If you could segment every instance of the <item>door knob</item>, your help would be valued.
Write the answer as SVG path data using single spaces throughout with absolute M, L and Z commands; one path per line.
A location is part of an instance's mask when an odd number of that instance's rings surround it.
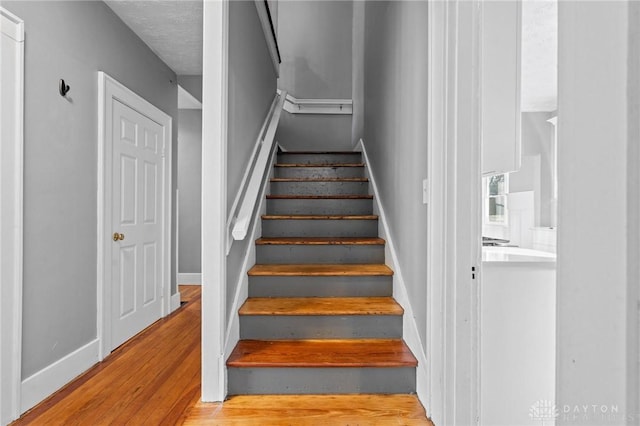
M 118 242 L 116 241 L 123 240 L 124 240 L 125 237 L 124 234 L 115 232 L 113 235 L 113 241 Z

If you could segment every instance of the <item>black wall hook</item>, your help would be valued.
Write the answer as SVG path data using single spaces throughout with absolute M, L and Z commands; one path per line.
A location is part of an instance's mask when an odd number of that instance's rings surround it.
M 64 79 L 60 79 L 59 84 L 59 91 L 60 95 L 64 97 L 70 90 L 70 86 L 65 83 Z

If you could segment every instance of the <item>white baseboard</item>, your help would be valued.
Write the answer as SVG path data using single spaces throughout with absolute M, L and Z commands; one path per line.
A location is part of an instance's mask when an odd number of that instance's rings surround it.
M 22 381 L 21 392 L 21 413 L 25 412 L 33 407 L 55 392 L 98 362 L 99 358 L 99 341 L 96 339 L 87 344 Z
M 374 213 L 379 216 L 379 237 L 385 239 L 385 263 L 394 271 L 393 282 L 393 298 L 404 308 L 403 325 L 403 338 L 419 362 L 416 371 L 417 386 L 416 390 L 418 397 L 424 405 L 429 399 L 428 391 L 429 387 L 428 374 L 428 361 L 420 337 L 405 283 L 400 266 L 396 250 L 384 210 L 382 206 L 379 191 L 372 173 L 369 160 L 363 140 L 360 139 L 354 150 L 362 152 L 374 198 Z
M 181 295 L 179 291 L 178 290 L 175 294 L 171 296 L 170 305 L 170 313 L 174 312 L 176 310 L 180 307 L 181 301 Z
M 201 285 L 202 281 L 202 274 L 200 273 L 178 273 L 178 285 Z

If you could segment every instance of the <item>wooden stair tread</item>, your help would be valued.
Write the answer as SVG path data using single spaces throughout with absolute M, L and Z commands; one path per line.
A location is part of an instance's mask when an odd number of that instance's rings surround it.
M 277 237 L 267 238 L 263 237 L 256 240 L 256 245 L 384 245 L 386 240 L 376 237 Z
M 366 165 L 363 163 L 316 163 L 312 164 L 300 163 L 276 163 L 274 167 L 307 167 L 314 168 L 312 167 L 323 168 L 350 167 L 363 167 Z
M 321 368 L 325 367 L 330 368 L 341 367 L 345 368 L 374 367 L 413 367 L 417 366 L 417 361 L 405 343 L 399 339 L 310 339 L 306 340 L 240 340 L 231 354 L 227 362 L 228 367 L 244 368 L 269 367 Z
M 306 151 L 303 150 L 299 151 L 282 151 L 278 154 L 282 154 L 307 155 L 360 155 L 363 153 L 359 151 Z
M 391 297 L 297 297 L 295 298 L 248 298 L 239 310 L 240 315 L 253 316 L 257 315 L 290 316 L 327 316 L 350 315 L 402 315 L 404 311 L 400 305 Z
M 269 199 L 373 199 L 373 195 L 290 195 L 286 194 L 284 195 L 267 195 L 266 198 Z
M 368 178 L 360 177 L 356 177 L 354 178 L 273 178 L 269 181 L 274 182 L 369 182 Z
M 263 215 L 261 219 L 268 220 L 377 220 L 379 216 L 375 215 Z
M 383 264 L 256 264 L 247 272 L 251 276 L 392 276 L 393 272 L 389 267 Z
M 345 394 L 315 395 L 239 395 L 230 397 L 222 403 L 197 403 L 186 418 L 184 425 L 223 424 L 244 425 L 248 424 L 261 425 L 275 425 L 290 424 L 301 425 L 338 424 L 343 425 L 347 424 L 410 425 L 433 425 L 428 419 L 425 410 L 415 394 Z

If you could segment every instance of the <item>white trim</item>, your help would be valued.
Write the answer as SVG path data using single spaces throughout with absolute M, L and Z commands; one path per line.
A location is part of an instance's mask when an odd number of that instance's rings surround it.
M 24 43 L 24 21 L 4 8 L 0 7 L 0 32 L 5 35 L 11 38 L 18 43 Z
M 178 273 L 177 280 L 178 285 L 201 285 L 202 281 L 202 273 Z
M 448 3 L 447 42 L 448 65 L 446 94 L 447 100 L 446 133 L 445 204 L 447 221 L 445 231 L 447 244 L 444 267 L 445 273 L 445 410 L 444 424 L 478 424 L 480 416 L 480 379 L 479 375 L 480 355 L 479 315 L 480 299 L 481 234 L 481 123 L 480 119 L 481 91 L 481 77 L 479 69 L 481 51 L 480 22 L 482 0 L 456 0 Z M 475 267 L 475 279 L 472 279 L 471 267 Z
M 241 189 L 245 188 L 248 179 L 252 170 L 252 165 L 255 164 L 259 150 L 262 144 L 263 136 L 266 131 L 277 104 L 279 97 L 279 93 L 275 95 L 266 118 L 259 132 L 246 169 L 240 184 Z M 227 235 L 226 240 L 227 247 L 226 254 L 229 254 L 233 243 L 232 228 L 233 230 L 235 214 L 244 194 L 244 190 L 240 190 L 236 195 L 230 211 L 231 213 L 227 221 Z
M 95 339 L 59 360 L 53 363 L 29 377 L 22 382 L 22 394 L 21 413 L 25 412 L 52 394 L 97 363 L 99 354 L 99 340 Z
M 232 234 L 234 240 L 243 240 L 246 236 L 255 207 L 258 201 L 258 197 L 272 152 L 276 132 L 286 96 L 286 92 L 282 92 L 276 106 L 275 110 L 271 116 L 266 118 L 269 123 L 265 134 L 258 137 L 262 140 L 260 151 L 253 167 L 253 171 L 244 194 L 242 203 L 235 219 Z
M 100 360 L 104 359 L 113 349 L 111 339 L 111 286 L 106 283 L 111 283 L 112 243 L 110 236 L 112 232 L 112 211 L 111 200 L 112 168 L 111 111 L 110 104 L 114 98 L 146 116 L 162 126 L 164 139 L 162 172 L 163 178 L 162 261 L 161 283 L 162 289 L 162 316 L 168 315 L 171 311 L 171 200 L 172 118 L 168 115 L 105 73 L 100 71 L 98 77 L 99 104 L 98 109 L 98 167 L 97 228 L 97 331 L 100 344 Z
M 267 9 L 263 0 L 254 0 L 258 16 L 260 20 L 269 52 L 271 57 L 276 77 L 279 77 L 279 69 L 280 61 L 278 53 L 277 42 L 272 32 Z
M 447 241 L 444 233 L 447 228 L 446 199 L 446 127 L 447 99 L 446 92 L 448 71 L 447 66 L 447 53 L 445 43 L 447 32 L 447 10 L 445 2 L 428 2 L 428 21 L 429 34 L 427 42 L 429 68 L 428 73 L 428 158 L 428 169 L 427 236 L 427 299 L 425 303 L 427 311 L 426 338 L 426 353 L 428 353 L 426 372 L 429 380 L 427 389 L 428 397 L 423 403 L 427 412 L 435 424 L 444 424 L 445 402 L 445 322 L 445 261 L 447 250 Z
M 226 235 L 227 205 L 227 149 L 228 74 L 229 0 L 205 0 L 203 8 L 203 117 L 207 117 L 203 124 L 202 163 L 202 354 L 202 402 L 222 401 L 226 393 L 226 370 L 224 354 L 224 339 L 226 303 Z
M 479 367 L 480 361 L 479 308 L 481 219 L 480 122 L 480 77 L 479 73 L 480 45 L 480 0 L 455 0 L 448 2 L 429 2 L 429 9 L 429 116 L 429 159 L 428 245 L 427 262 L 429 272 L 426 305 L 427 313 L 427 338 L 429 397 L 425 405 L 435 424 L 478 424 L 480 413 L 480 386 Z M 472 267 L 476 269 L 476 279 L 472 280 Z
M 4 104 L 0 112 L 0 118 L 2 135 L 0 147 L 0 224 L 0 424 L 5 424 L 19 417 L 21 402 L 22 317 L 23 265 L 23 184 L 24 162 L 23 156 L 24 114 L 24 21 L 0 7 L 0 30 L 2 37 L 7 36 L 15 45 L 14 64 L 3 64 L 3 74 L 9 71 L 8 65 L 15 65 L 15 75 L 8 94 L 4 92 L 0 97 L 11 102 L 11 108 L 4 109 Z M 6 91 L 3 81 L 0 92 Z
M 287 94 L 284 106 L 284 110 L 292 114 L 321 114 L 344 115 L 351 115 L 353 111 L 353 103 L 352 99 L 300 99 L 296 98 L 290 94 Z M 280 89 L 277 93 L 281 93 Z
M 227 323 L 227 329 L 225 335 L 224 358 L 227 359 L 239 340 L 239 316 L 238 312 L 241 306 L 248 297 L 248 270 L 255 264 L 256 254 L 256 247 L 253 241 L 262 233 L 261 222 L 261 217 L 266 211 L 265 196 L 270 178 L 273 174 L 273 168 L 278 150 L 277 143 L 272 150 L 268 165 L 271 172 L 265 175 L 262 183 L 257 210 L 259 213 L 254 216 L 252 226 L 252 231 L 249 240 L 249 245 L 244 258 L 236 287 L 236 292 L 234 296 L 234 301 L 230 311 L 230 317 Z
M 171 296 L 171 313 L 172 313 L 178 309 L 181 305 L 181 294 L 178 290 L 174 295 Z
M 417 394 L 420 400 L 424 403 L 429 400 L 429 378 L 427 374 L 429 363 L 425 354 L 410 300 L 398 259 L 397 253 L 390 230 L 385 212 L 382 206 L 380 195 L 374 176 L 371 170 L 371 166 L 364 142 L 360 139 L 354 150 L 362 152 L 367 172 L 374 198 L 374 213 L 379 216 L 379 236 L 385 240 L 385 263 L 394 271 L 393 280 L 393 298 L 404 308 L 403 323 L 403 338 L 419 362 L 416 369 L 417 387 Z
M 175 253 L 174 272 L 175 276 L 174 277 L 176 284 L 176 293 L 179 293 L 179 265 L 179 261 L 180 249 L 179 251 L 180 243 L 180 195 L 179 190 L 180 189 L 176 188 L 176 207 L 175 224 L 176 228 L 175 239 Z M 172 304 L 173 302 L 173 295 L 172 297 Z

